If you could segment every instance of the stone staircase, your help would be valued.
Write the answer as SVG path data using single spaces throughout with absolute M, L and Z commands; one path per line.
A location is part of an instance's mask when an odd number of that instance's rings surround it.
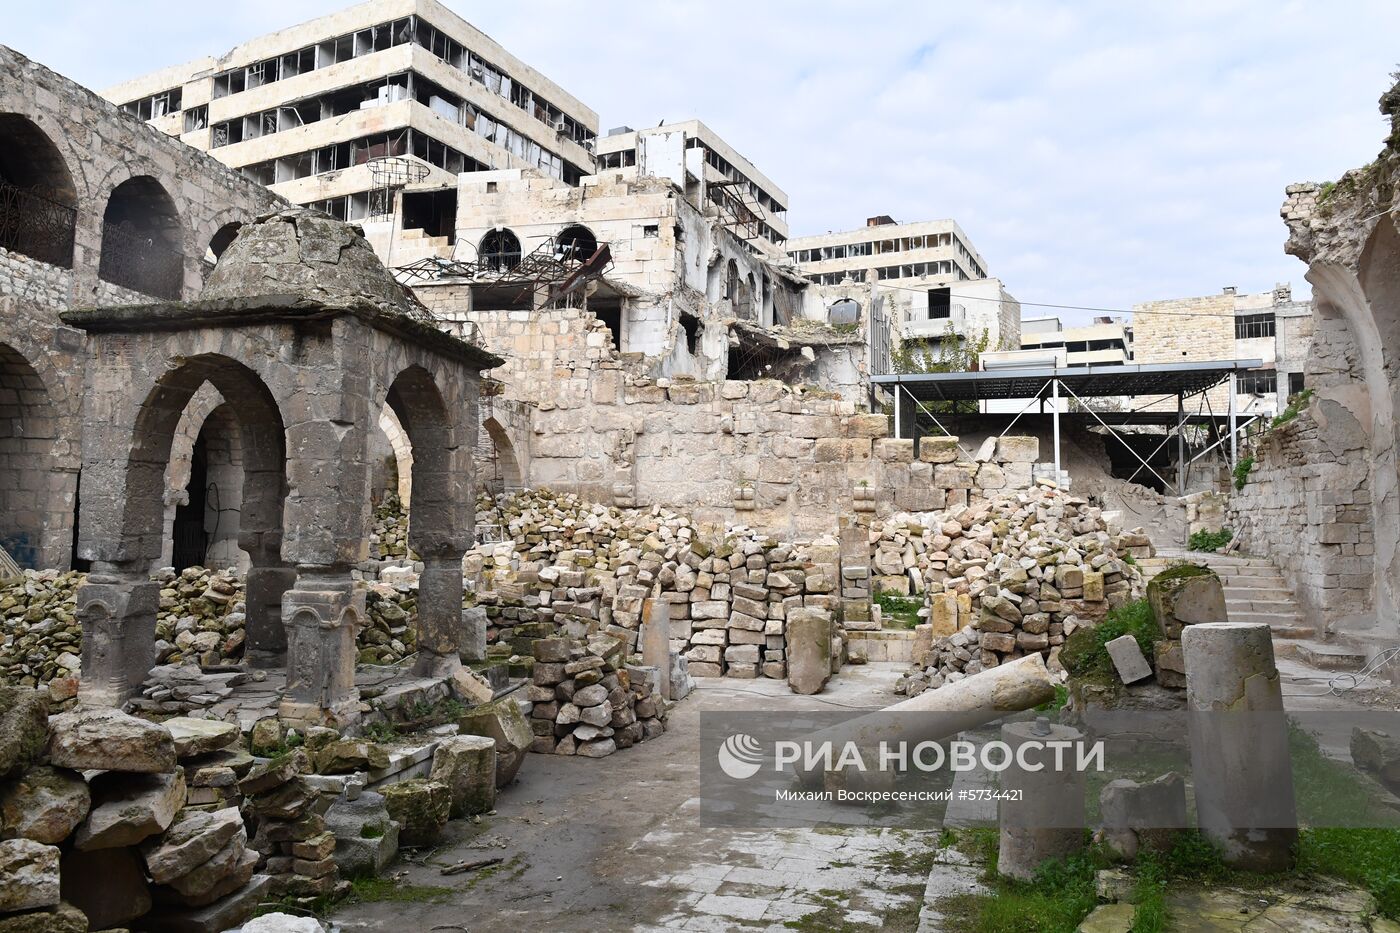
M 1231 621 L 1268 623 L 1273 630 L 1276 654 L 1281 658 L 1292 659 L 1308 667 L 1323 671 L 1357 671 L 1366 664 L 1366 654 L 1346 645 L 1322 641 L 1314 627 L 1306 623 L 1291 587 L 1274 564 L 1269 559 L 1186 551 L 1164 552 L 1138 563 L 1149 578 L 1179 559 L 1208 566 L 1220 576 L 1224 590 L 1228 615 Z

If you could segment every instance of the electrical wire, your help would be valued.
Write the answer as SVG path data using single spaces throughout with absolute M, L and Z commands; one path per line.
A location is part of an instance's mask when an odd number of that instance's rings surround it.
M 1327 685 L 1319 692 L 1284 692 L 1283 696 L 1306 697 L 1319 697 L 1329 695 L 1339 697 L 1360 687 L 1363 682 L 1382 668 L 1400 659 L 1400 646 L 1385 649 L 1379 653 L 1358 672 L 1344 672 L 1335 674 L 1327 679 Z

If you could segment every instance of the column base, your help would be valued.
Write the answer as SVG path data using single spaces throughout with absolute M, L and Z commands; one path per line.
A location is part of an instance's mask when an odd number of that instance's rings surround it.
M 94 574 L 76 591 L 77 615 L 83 632 L 81 675 L 79 698 L 86 704 L 118 707 L 139 693 L 156 659 L 155 628 L 160 585 L 148 579 Z

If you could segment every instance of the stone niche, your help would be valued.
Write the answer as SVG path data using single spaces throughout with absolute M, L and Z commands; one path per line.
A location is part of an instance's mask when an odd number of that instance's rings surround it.
M 84 630 L 83 695 L 90 701 L 120 704 L 139 686 L 152 661 L 158 591 L 148 574 L 162 553 L 164 478 L 179 417 L 205 382 L 213 385 L 235 415 L 244 470 L 238 545 L 247 555 L 248 659 L 253 665 L 287 668 L 287 685 L 281 712 L 287 719 L 344 724 L 356 717 L 354 632 L 364 617 L 364 594 L 352 586 L 350 569 L 365 558 L 370 509 L 372 434 L 386 403 L 402 425 L 413 450 L 410 545 L 425 563 L 420 590 L 417 674 L 441 677 L 456 668 L 461 637 L 462 554 L 472 539 L 474 498 L 472 452 L 476 440 L 480 373 L 503 360 L 441 330 L 380 263 L 359 230 L 308 210 L 287 210 L 245 226 L 221 258 L 199 300 L 65 312 L 63 321 L 88 333 L 91 355 L 84 386 L 79 556 L 94 562 L 76 602 Z

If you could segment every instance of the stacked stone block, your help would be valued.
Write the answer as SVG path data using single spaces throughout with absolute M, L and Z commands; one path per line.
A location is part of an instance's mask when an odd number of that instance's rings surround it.
M 531 751 L 600 758 L 662 734 L 667 705 L 659 687 L 659 680 L 650 669 L 626 665 L 627 642 L 624 638 L 596 632 L 585 639 L 564 637 L 542 638 L 533 642 L 533 683 L 527 687 L 527 699 L 531 701 L 530 726 L 535 736 Z

